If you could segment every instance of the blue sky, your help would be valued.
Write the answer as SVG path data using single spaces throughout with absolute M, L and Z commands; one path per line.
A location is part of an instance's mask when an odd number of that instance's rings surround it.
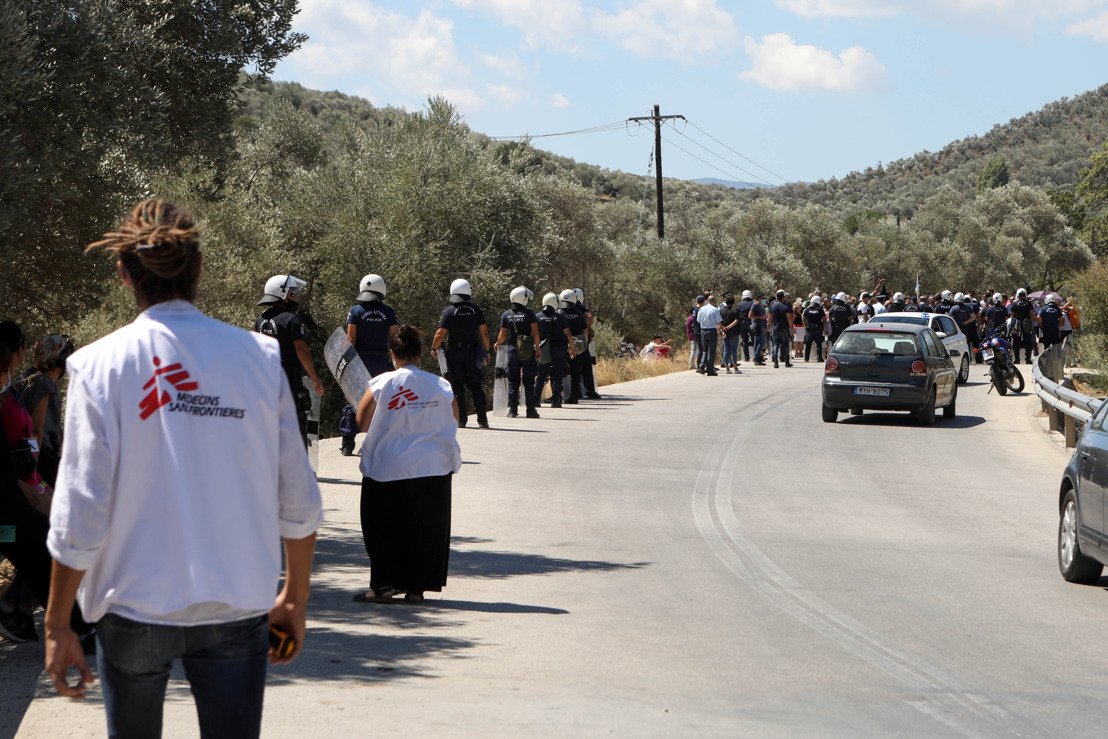
M 431 0 L 423 3 L 382 0 L 302 0 L 294 28 L 309 35 L 309 42 L 279 65 L 273 78 L 364 97 L 376 105 L 420 109 L 432 93 L 450 98 L 473 129 L 492 136 L 542 135 L 592 128 L 650 114 L 653 105 L 687 118 L 664 129 L 663 170 L 666 177 L 759 180 L 773 184 L 837 177 L 988 131 L 992 126 L 1108 83 L 1108 0 L 617 0 Z M 594 133 L 535 138 L 536 146 L 592 164 L 646 175 L 653 144 L 653 130 L 631 125 Z

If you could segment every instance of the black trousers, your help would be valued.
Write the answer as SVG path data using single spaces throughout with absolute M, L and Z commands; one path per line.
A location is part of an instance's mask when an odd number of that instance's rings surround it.
M 441 591 L 447 580 L 450 540 L 452 474 L 383 482 L 363 477 L 361 499 L 361 520 L 364 542 L 371 566 L 370 588 L 377 592 L 387 587 L 406 592 Z
M 526 409 L 534 408 L 536 400 L 534 389 L 538 363 L 534 356 L 526 360 L 519 360 L 517 347 L 509 346 L 507 374 L 508 380 L 508 403 L 512 409 L 518 408 L 520 386 L 522 381 Z
M 477 350 L 472 348 L 447 348 L 446 357 L 451 386 L 458 404 L 460 419 L 465 419 L 469 413 L 466 400 L 466 389 L 468 388 L 473 399 L 474 409 L 479 420 L 487 416 L 487 400 L 481 383 L 482 377 L 480 369 L 477 363 Z
M 809 361 L 812 347 L 814 345 L 816 349 L 817 361 L 823 362 L 823 344 L 824 338 L 822 328 L 816 329 L 809 327 L 805 330 L 804 349 L 804 357 L 805 361 Z
M 535 384 L 534 396 L 537 402 L 541 400 L 547 380 L 550 380 L 552 400 L 562 401 L 563 380 L 568 354 L 568 349 L 566 345 L 552 345 L 548 343 L 543 352 L 549 351 L 551 355 L 549 363 L 538 363 L 538 375 Z

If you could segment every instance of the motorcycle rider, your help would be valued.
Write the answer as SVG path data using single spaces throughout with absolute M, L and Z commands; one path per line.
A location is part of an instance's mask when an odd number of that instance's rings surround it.
M 522 376 L 527 418 L 538 418 L 534 388 L 537 371 L 537 365 L 542 353 L 539 330 L 535 313 L 525 306 L 534 293 L 525 287 L 519 285 L 510 292 L 510 308 L 502 314 L 498 336 L 493 349 L 498 350 L 501 345 L 507 344 L 508 364 L 507 368 L 508 386 L 508 417 L 518 417 L 519 391 Z

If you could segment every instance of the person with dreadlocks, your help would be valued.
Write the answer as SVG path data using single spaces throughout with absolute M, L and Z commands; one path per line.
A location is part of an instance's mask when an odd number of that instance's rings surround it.
M 164 698 L 173 661 L 181 659 L 197 708 L 201 735 L 208 737 L 258 737 L 268 658 L 274 665 L 294 660 L 303 646 L 315 532 L 322 519 L 320 492 L 301 441 L 292 394 L 282 366 L 278 341 L 209 318 L 194 306 L 203 262 L 193 217 L 161 198 L 140 202 L 118 228 L 88 249 L 102 248 L 114 259 L 117 273 L 136 299 L 140 313 L 131 323 L 73 354 L 67 362 L 69 381 L 63 450 L 47 543 L 55 560 L 46 617 L 46 670 L 63 696 L 82 697 L 92 677 L 68 621 L 75 598 L 96 626 L 97 662 L 110 736 L 160 736 Z M 271 626 L 293 638 L 292 650 L 278 652 L 267 645 Z M 277 589 L 282 572 L 281 538 L 287 565 L 284 587 Z M 70 665 L 81 673 L 75 685 L 66 681 Z

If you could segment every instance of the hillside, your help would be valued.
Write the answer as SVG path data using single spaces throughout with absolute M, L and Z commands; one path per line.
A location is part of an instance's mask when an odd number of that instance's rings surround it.
M 908 218 L 945 184 L 966 197 L 974 192 L 979 171 L 988 160 L 1000 156 L 1007 161 L 1012 181 L 1048 189 L 1073 190 L 1080 179 L 1080 170 L 1089 166 L 1089 158 L 1108 138 L 1108 84 L 1093 91 L 1047 104 L 1042 109 L 994 126 L 989 132 L 952 142 L 936 153 L 924 151 L 912 157 L 850 173 L 847 177 L 768 188 L 738 189 L 737 184 L 707 178 L 696 181 L 666 179 L 667 196 L 688 195 L 702 202 L 723 201 L 747 204 L 762 198 L 795 209 L 811 203 L 823 206 L 842 219 L 864 210 Z M 248 92 L 239 126 L 249 126 L 264 116 L 267 104 L 275 97 L 285 98 L 315 117 L 326 135 L 345 119 L 364 129 L 386 127 L 409 113 L 393 108 L 376 108 L 367 101 L 335 92 L 318 92 L 294 83 L 276 83 Z M 536 171 L 568 173 L 599 196 L 633 199 L 653 198 L 653 180 L 641 175 L 606 169 L 537 149 L 527 159 L 527 166 Z M 473 133 L 484 145 L 502 152 L 505 163 L 516 143 L 496 143 L 478 133 Z

